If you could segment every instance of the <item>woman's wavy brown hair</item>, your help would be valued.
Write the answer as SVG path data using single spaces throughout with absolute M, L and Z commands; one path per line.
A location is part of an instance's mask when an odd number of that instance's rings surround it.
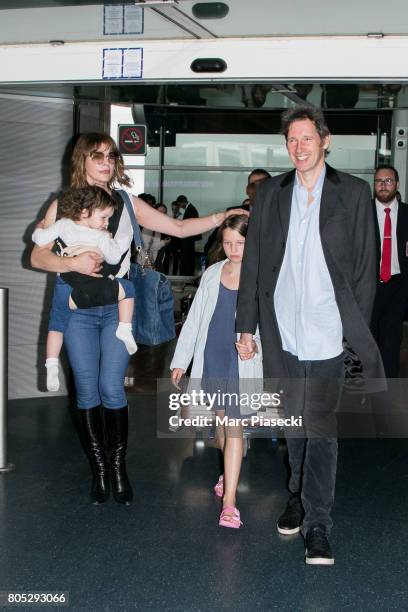
M 226 255 L 223 246 L 223 233 L 225 229 L 236 230 L 241 236 L 246 237 L 248 225 L 248 217 L 245 215 L 233 215 L 226 218 L 219 228 L 218 228 L 216 241 L 208 253 L 209 265 L 211 265 L 226 258 Z
M 88 213 L 89 218 L 95 209 L 103 209 L 111 207 L 115 209 L 117 204 L 113 197 L 107 191 L 100 187 L 87 185 L 88 186 L 76 189 L 71 188 L 60 195 L 58 202 L 58 208 L 59 218 L 67 218 L 75 221 L 79 221 L 82 213 L 85 209 Z
M 71 171 L 70 186 L 73 188 L 80 188 L 88 185 L 85 169 L 85 160 L 87 156 L 96 151 L 102 144 L 118 155 L 116 162 L 112 178 L 107 185 L 111 189 L 115 183 L 129 187 L 131 184 L 130 178 L 125 174 L 123 158 L 119 151 L 115 142 L 108 133 L 90 132 L 80 135 L 73 150 L 71 161 Z

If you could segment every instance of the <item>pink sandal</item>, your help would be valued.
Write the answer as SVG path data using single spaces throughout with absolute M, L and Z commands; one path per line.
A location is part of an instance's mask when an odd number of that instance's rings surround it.
M 219 526 L 236 529 L 240 528 L 243 524 L 240 519 L 240 514 L 239 510 L 235 507 L 231 506 L 227 506 L 222 510 L 219 521 Z
M 223 474 L 221 474 L 218 480 L 218 481 L 214 487 L 214 491 L 216 495 L 217 496 L 221 498 L 223 497 L 224 491 L 224 481 L 223 483 L 224 478 Z

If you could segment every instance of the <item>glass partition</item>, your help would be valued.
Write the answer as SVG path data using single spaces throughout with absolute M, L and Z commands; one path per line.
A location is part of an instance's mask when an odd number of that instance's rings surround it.
M 240 206 L 246 196 L 247 176 L 255 168 L 264 168 L 273 175 L 291 169 L 292 165 L 288 157 L 283 136 L 279 133 L 281 109 L 271 110 L 184 108 L 166 105 L 116 104 L 111 106 L 111 134 L 117 140 L 117 126 L 121 123 L 145 122 L 147 129 L 147 148 L 145 156 L 124 156 L 126 167 L 133 180 L 133 193 L 149 193 L 168 206 L 169 214 L 171 202 L 183 193 L 196 206 L 201 216 L 233 206 Z M 340 170 L 351 173 L 364 179 L 371 185 L 376 164 L 390 162 L 391 156 L 391 139 L 392 109 L 376 109 L 370 110 L 329 110 L 325 112 L 332 136 L 328 163 Z M 201 250 L 206 241 L 206 235 L 197 246 L 197 250 Z

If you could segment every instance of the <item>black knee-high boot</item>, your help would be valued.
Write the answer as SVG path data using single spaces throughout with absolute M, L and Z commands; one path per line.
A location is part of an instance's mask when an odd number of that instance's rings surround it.
M 119 503 L 129 505 L 133 498 L 133 491 L 126 472 L 126 456 L 128 433 L 128 406 L 118 409 L 108 409 L 104 408 L 105 422 L 108 444 L 112 490 L 115 500 Z
M 103 420 L 102 419 L 101 407 L 98 406 L 90 409 L 77 409 L 80 437 L 91 467 L 92 475 L 91 499 L 93 504 L 100 504 L 105 502 L 109 497 L 109 488 L 110 490 L 108 465 L 105 450 Z

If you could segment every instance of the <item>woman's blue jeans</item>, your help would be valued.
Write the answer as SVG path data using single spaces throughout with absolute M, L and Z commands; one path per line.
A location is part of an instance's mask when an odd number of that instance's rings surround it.
M 74 377 L 77 399 L 77 406 L 82 409 L 89 409 L 101 404 L 107 409 L 118 409 L 126 406 L 127 402 L 124 387 L 124 379 L 129 360 L 129 355 L 123 342 L 116 338 L 115 334 L 118 324 L 118 304 L 111 305 L 86 309 L 78 309 L 73 311 L 67 328 L 64 334 L 64 342 Z

